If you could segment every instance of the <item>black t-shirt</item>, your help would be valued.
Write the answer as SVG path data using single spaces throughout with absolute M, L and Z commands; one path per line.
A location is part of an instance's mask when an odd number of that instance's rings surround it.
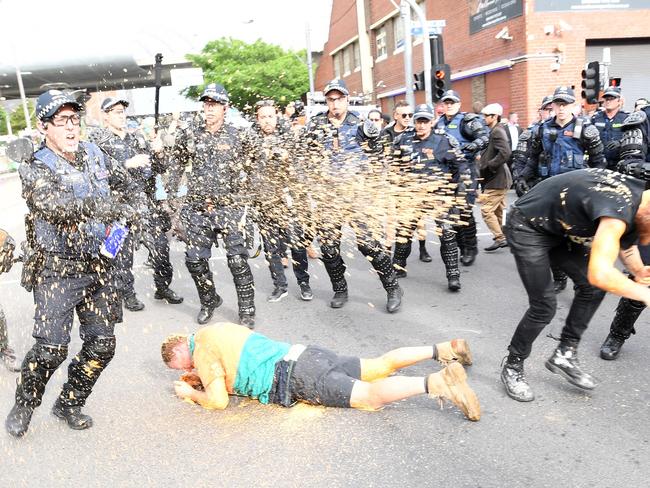
M 554 176 L 541 182 L 514 203 L 532 227 L 548 234 L 565 236 L 574 242 L 588 245 L 595 234 L 601 217 L 609 217 L 625 221 L 627 229 L 621 240 L 621 247 L 626 249 L 635 244 L 639 238 L 634 221 L 635 215 L 640 205 L 645 185 L 644 181 L 615 172 L 602 169 L 585 169 Z

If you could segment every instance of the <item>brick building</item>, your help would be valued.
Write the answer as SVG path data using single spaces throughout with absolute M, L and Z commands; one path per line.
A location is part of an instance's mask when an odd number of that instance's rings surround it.
M 622 77 L 622 86 L 626 99 L 626 109 L 631 109 L 635 99 L 650 94 L 647 82 L 650 76 L 650 0 L 531 0 L 421 0 L 417 3 L 425 10 L 427 19 L 445 19 L 447 24 L 443 31 L 445 60 L 451 67 L 453 88 L 459 92 L 463 100 L 462 110 L 471 111 L 473 101 L 503 104 L 505 112 L 513 111 L 520 114 L 520 124 L 526 124 L 534 118 L 540 99 L 558 85 L 575 85 L 578 95 L 580 91 L 581 71 L 587 61 L 601 61 L 603 47 L 610 47 L 612 55 L 609 77 Z M 367 95 L 386 112 L 390 112 L 396 101 L 405 98 L 405 84 L 403 49 L 403 22 L 396 4 L 389 0 L 333 0 L 329 36 L 316 76 L 316 88 L 321 90 L 328 80 L 337 77 L 344 78 L 352 93 Z M 413 37 L 413 72 L 423 70 L 421 39 Z M 424 92 L 415 93 L 417 103 L 424 101 Z

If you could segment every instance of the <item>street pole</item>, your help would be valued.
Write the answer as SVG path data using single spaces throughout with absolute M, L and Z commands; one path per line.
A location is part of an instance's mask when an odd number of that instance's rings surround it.
M 26 124 L 26 129 L 31 133 L 32 130 L 31 119 L 30 119 L 28 107 L 23 84 L 22 75 L 20 68 L 16 63 L 15 67 L 16 71 L 17 80 L 19 91 L 21 98 Z
M 601 65 L 603 66 L 602 75 L 603 80 L 601 82 L 601 86 L 604 91 L 609 85 L 609 67 L 611 63 L 611 48 L 603 48 L 602 62 Z
M 310 26 L 309 21 L 306 21 L 305 33 L 306 37 L 307 63 L 309 78 L 309 89 L 310 93 L 308 98 L 307 96 L 307 105 L 310 106 L 313 104 L 314 92 L 315 92 L 313 72 L 312 61 L 311 45 L 310 32 Z
M 432 105 L 433 98 L 432 97 L 432 82 L 431 75 L 432 71 L 431 48 L 429 42 L 429 35 L 427 26 L 426 17 L 422 9 L 416 4 L 415 0 L 402 0 L 408 3 L 414 11 L 418 17 L 422 31 L 421 35 L 422 39 L 424 73 L 425 80 L 425 102 L 430 105 Z
M 407 103 L 413 108 L 415 105 L 415 99 L 413 87 L 413 72 L 412 49 L 411 20 L 411 6 L 403 0 L 400 5 L 401 16 L 403 22 L 404 40 L 404 63 L 405 83 L 406 91 L 405 95 Z

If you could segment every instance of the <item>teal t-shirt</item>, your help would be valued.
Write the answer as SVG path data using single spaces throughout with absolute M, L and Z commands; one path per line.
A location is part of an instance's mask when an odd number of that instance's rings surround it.
M 252 333 L 246 341 L 241 353 L 233 389 L 236 394 L 256 398 L 263 404 L 269 403 L 269 393 L 273 385 L 275 364 L 287 354 L 290 348 L 289 344 L 272 340 L 258 333 Z

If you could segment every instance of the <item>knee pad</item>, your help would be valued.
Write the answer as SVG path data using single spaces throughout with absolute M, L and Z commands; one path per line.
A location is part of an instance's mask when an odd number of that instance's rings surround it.
M 50 370 L 56 370 L 60 364 L 64 362 L 68 354 L 68 345 L 56 345 L 37 342 L 27 354 L 25 358 L 25 361 L 35 362 L 44 368 Z
M 102 367 L 110 362 L 114 356 L 116 345 L 116 338 L 113 336 L 97 336 L 84 341 L 82 348 L 82 353 L 85 352 L 89 359 L 94 359 L 101 363 Z
M 209 263 L 207 259 L 202 259 L 197 261 L 186 261 L 186 266 L 191 275 L 201 275 L 210 272 L 209 267 Z
M 247 267 L 247 257 L 238 254 L 227 258 L 227 263 L 229 268 L 233 273 L 241 270 Z

